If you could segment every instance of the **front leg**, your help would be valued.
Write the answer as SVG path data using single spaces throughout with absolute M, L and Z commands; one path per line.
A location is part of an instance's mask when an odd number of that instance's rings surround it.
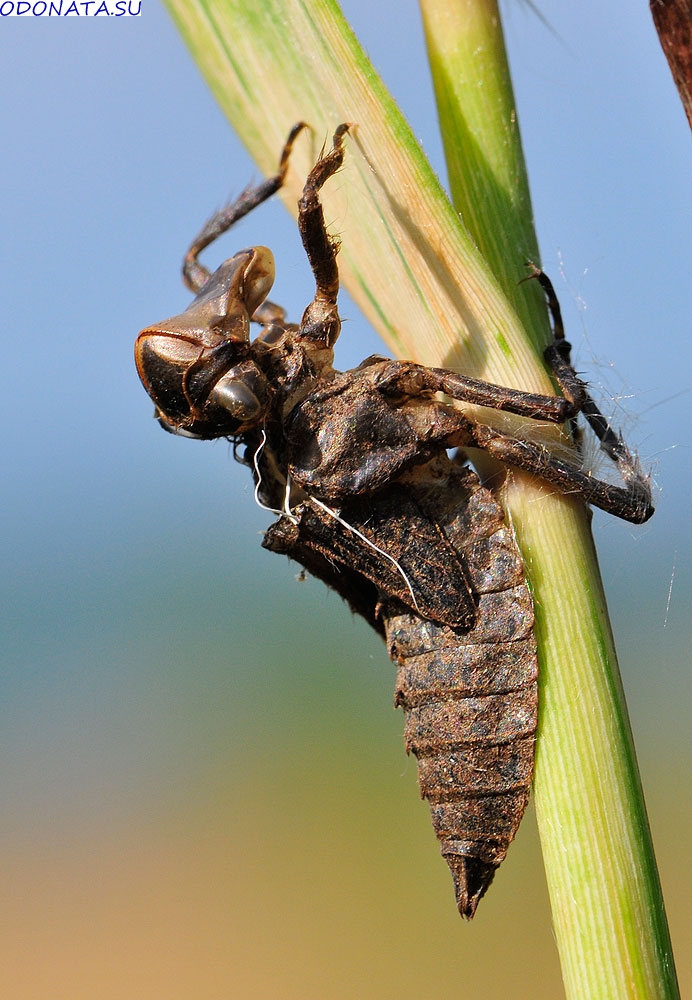
M 349 124 L 341 124 L 334 133 L 332 150 L 327 155 L 322 155 L 308 176 L 299 205 L 298 223 L 303 244 L 315 278 L 316 288 L 314 299 L 306 309 L 301 322 L 299 336 L 331 347 L 338 337 L 341 325 L 337 307 L 337 300 L 339 289 L 339 274 L 336 259 L 340 244 L 338 239 L 327 232 L 319 193 L 325 182 L 341 167 L 344 158 L 343 139 L 349 129 Z
M 213 215 L 192 242 L 183 262 L 183 279 L 188 288 L 195 293 L 199 293 L 210 276 L 209 270 L 198 261 L 199 254 L 237 222 L 279 190 L 284 182 L 291 150 L 297 136 L 307 125 L 303 122 L 298 122 L 291 130 L 282 151 L 278 170 L 276 174 L 257 185 L 250 185 L 231 203 Z

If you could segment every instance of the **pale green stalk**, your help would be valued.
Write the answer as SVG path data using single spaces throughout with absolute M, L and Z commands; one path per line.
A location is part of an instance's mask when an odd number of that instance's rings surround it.
M 283 197 L 293 214 L 303 182 L 322 145 L 341 121 L 354 122 L 343 172 L 323 189 L 327 219 L 343 241 L 339 261 L 342 280 L 372 323 L 399 356 L 454 368 L 506 385 L 546 392 L 552 387 L 530 337 L 547 337 L 544 303 L 535 281 L 518 287 L 525 258 L 538 258 L 518 137 L 500 34 L 483 26 L 483 13 L 494 9 L 478 2 L 455 7 L 482 31 L 489 55 L 473 71 L 502 95 L 499 105 L 478 86 L 467 88 L 469 105 L 464 109 L 454 84 L 473 53 L 459 35 L 459 49 L 451 54 L 437 44 L 435 23 L 450 4 L 425 5 L 429 36 L 448 149 L 460 141 L 461 161 L 449 163 L 454 191 L 472 234 L 461 225 L 404 119 L 331 0 L 165 0 L 219 102 L 264 173 L 271 174 L 291 124 L 304 119 L 313 127 L 312 138 L 297 141 Z M 595 561 L 581 505 L 516 476 L 507 491 L 507 506 L 518 530 L 539 609 L 538 635 L 542 645 L 542 732 L 536 794 L 568 994 L 574 998 L 675 997 L 663 913 L 627 725 Z M 462 167 L 474 155 L 480 165 L 475 180 Z M 492 244 L 496 226 L 506 229 L 508 242 Z M 601 844 L 593 856 L 586 852 L 585 838 Z M 604 893 L 603 885 L 615 886 L 619 901 Z M 473 206 L 485 206 L 475 218 Z
M 524 491 L 521 483 L 509 486 L 507 496 L 535 597 L 541 669 L 541 697 L 534 794 L 555 927 L 567 995 L 574 1000 L 677 997 L 678 993 L 669 936 L 626 707 L 594 546 L 584 511 L 567 506 L 555 517 L 527 517 L 520 513 Z M 496 0 L 420 0 L 454 202 L 504 289 L 530 325 L 532 321 L 516 291 L 523 256 L 538 262 L 528 186 L 515 107 Z M 539 344 L 545 328 L 542 322 L 535 328 Z

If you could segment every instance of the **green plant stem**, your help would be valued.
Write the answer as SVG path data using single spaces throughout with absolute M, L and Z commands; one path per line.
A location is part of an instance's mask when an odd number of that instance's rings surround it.
M 507 503 L 514 520 L 535 598 L 541 670 L 541 709 L 534 789 L 541 841 L 566 992 L 569 998 L 672 998 L 678 995 L 670 942 L 628 717 L 594 546 L 584 511 L 566 507 L 558 517 L 540 520 L 521 512 L 523 486 L 508 489 Z M 495 0 L 467 0 L 452 5 L 444 0 L 420 0 L 454 202 L 501 284 L 540 344 L 545 335 L 543 322 L 536 326 L 516 287 L 521 253 L 538 262 L 529 192 L 499 14 Z

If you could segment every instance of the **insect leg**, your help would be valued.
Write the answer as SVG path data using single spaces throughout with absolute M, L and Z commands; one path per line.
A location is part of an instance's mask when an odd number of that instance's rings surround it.
M 253 314 L 251 318 L 253 322 L 259 323 L 265 326 L 276 325 L 286 327 L 286 311 L 279 305 L 266 299 Z
M 301 322 L 300 336 L 325 343 L 330 348 L 340 333 L 340 321 L 337 308 L 337 299 L 339 288 L 339 276 L 336 258 L 340 244 L 338 239 L 327 232 L 319 193 L 323 185 L 342 165 L 344 156 L 343 139 L 349 129 L 349 124 L 342 124 L 335 131 L 331 151 L 320 158 L 308 176 L 299 205 L 298 223 L 303 244 L 315 278 L 316 290 L 313 301 L 306 309 Z
M 544 357 L 564 392 L 566 386 L 573 387 L 577 385 L 581 388 L 582 396 L 580 411 L 598 438 L 602 449 L 623 469 L 624 466 L 634 467 L 636 463 L 623 440 L 613 429 L 589 393 L 585 385 L 577 374 L 571 363 L 571 345 L 565 338 L 560 305 L 551 280 L 544 272 L 534 267 L 534 272 L 527 280 L 534 278 L 539 282 L 545 293 L 552 321 L 554 341 L 544 350 Z
M 183 280 L 190 290 L 198 294 L 211 274 L 208 269 L 198 261 L 201 252 L 247 214 L 274 194 L 283 184 L 292 147 L 297 136 L 307 125 L 303 122 L 298 122 L 291 130 L 282 151 L 278 170 L 276 174 L 257 185 L 247 187 L 234 201 L 213 215 L 192 242 L 183 262 Z
M 408 362 L 393 362 L 378 382 L 378 388 L 383 393 L 415 395 L 425 390 L 444 393 L 455 399 L 539 420 L 561 423 L 574 419 L 581 412 L 598 438 L 602 448 L 623 470 L 636 464 L 623 440 L 613 429 L 589 393 L 585 384 L 570 363 L 571 345 L 565 338 L 560 306 L 551 281 L 542 271 L 537 269 L 530 277 L 538 280 L 545 292 L 553 324 L 554 341 L 544 350 L 544 357 L 563 393 L 563 397 L 531 393 L 506 387 L 465 376 L 451 370 L 439 368 L 427 368 Z
M 632 455 L 622 437 L 614 431 L 610 423 L 601 411 L 574 369 L 571 362 L 571 345 L 565 338 L 564 327 L 559 300 L 551 280 L 542 270 L 533 267 L 533 273 L 529 278 L 534 278 L 539 282 L 545 293 L 552 321 L 554 341 L 545 349 L 544 356 L 564 392 L 566 386 L 580 386 L 583 394 L 580 411 L 598 438 L 601 449 L 617 464 L 623 478 L 626 482 L 644 484 L 650 504 L 650 493 L 648 484 L 638 465 L 636 458 Z
M 556 486 L 563 493 L 577 492 L 586 502 L 625 520 L 635 523 L 643 523 L 651 517 L 654 511 L 649 481 L 630 454 L 616 459 L 619 470 L 626 485 L 622 487 L 597 479 L 581 469 L 560 459 L 541 446 L 502 433 L 486 425 L 466 423 L 466 443 L 470 443 L 469 438 L 473 438 L 473 443 L 501 461 L 521 468 Z
M 535 419 L 556 422 L 574 421 L 581 412 L 596 435 L 602 449 L 616 464 L 626 486 L 622 488 L 596 479 L 574 466 L 555 458 L 539 447 L 472 423 L 477 445 L 502 460 L 526 469 L 559 486 L 564 491 L 580 491 L 586 501 L 624 519 L 638 523 L 645 521 L 653 514 L 650 485 L 637 460 L 600 410 L 571 364 L 571 345 L 565 338 L 560 306 L 551 281 L 542 271 L 535 269 L 530 277 L 538 280 L 545 292 L 552 320 L 554 340 L 543 353 L 565 397 L 528 393 L 464 376 L 446 369 L 428 368 L 410 363 L 392 362 L 378 381 L 378 389 L 385 394 L 417 395 L 424 391 L 443 392 L 456 399 Z
M 377 382 L 378 390 L 384 394 L 416 396 L 424 391 L 442 392 L 454 399 L 539 420 L 561 423 L 580 412 L 584 395 L 583 384 L 579 381 L 573 392 L 571 386 L 562 387 L 570 394 L 563 397 L 538 394 L 501 386 L 460 374 L 451 370 L 439 368 L 429 368 L 409 362 L 391 362 Z M 555 377 L 561 381 L 561 373 Z
M 649 481 L 624 443 L 613 430 L 587 394 L 583 404 L 585 415 L 598 435 L 604 450 L 616 463 L 625 485 L 621 487 L 595 478 L 573 464 L 563 461 L 539 445 L 510 436 L 458 413 L 456 430 L 448 431 L 448 446 L 479 447 L 499 460 L 520 467 L 554 484 L 563 492 L 579 492 L 584 500 L 614 515 L 635 523 L 644 523 L 653 513 Z M 385 371 L 383 379 L 377 383 L 379 390 L 387 393 L 417 396 L 424 390 L 444 392 L 460 400 L 543 420 L 558 420 L 549 404 L 569 402 L 558 397 L 541 396 L 495 386 L 439 369 L 429 369 L 408 363 L 393 362 Z M 451 408 L 446 408 L 448 419 Z
M 444 392 L 453 398 L 535 419 L 561 423 L 568 421 L 573 422 L 578 414 L 582 414 L 598 438 L 601 449 L 616 463 L 622 477 L 627 483 L 638 484 L 632 487 L 638 490 L 641 486 L 649 493 L 647 480 L 621 436 L 616 433 L 589 393 L 585 385 L 573 368 L 570 361 L 570 343 L 558 337 L 545 351 L 545 357 L 565 397 L 550 397 L 497 386 L 440 369 L 427 369 L 426 388 Z M 653 513 L 649 496 L 648 517 Z

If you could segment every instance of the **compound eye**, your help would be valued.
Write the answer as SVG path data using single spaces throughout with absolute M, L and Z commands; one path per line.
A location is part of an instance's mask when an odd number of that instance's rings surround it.
M 243 423 L 252 421 L 259 417 L 262 411 L 262 405 L 257 397 L 243 381 L 228 375 L 222 378 L 216 383 L 209 396 L 210 403 L 221 407 L 229 412 L 233 418 Z

